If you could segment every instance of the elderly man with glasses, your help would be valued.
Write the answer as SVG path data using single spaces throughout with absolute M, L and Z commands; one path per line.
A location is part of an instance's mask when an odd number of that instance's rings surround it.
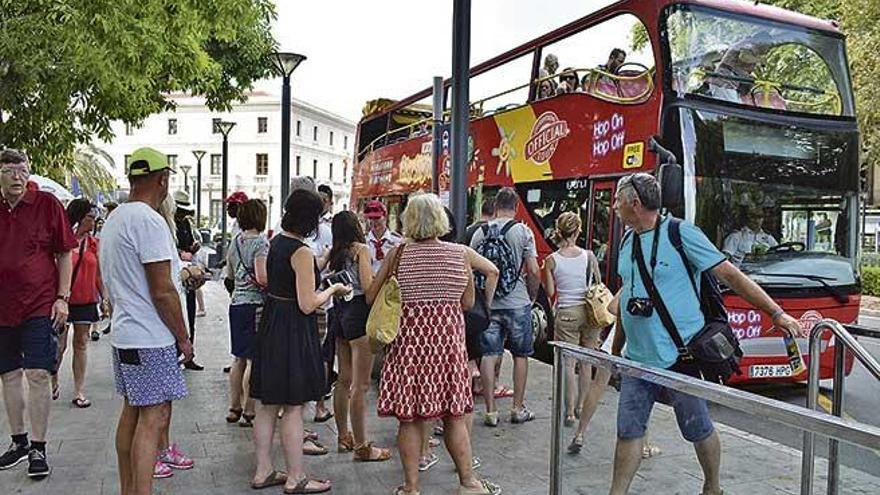
M 3 385 L 3 397 L 12 438 L 10 448 L 0 456 L 0 470 L 11 468 L 28 459 L 28 476 L 37 479 L 45 478 L 51 472 L 46 457 L 46 437 L 51 399 L 50 376 L 56 365 L 57 333 L 66 324 L 72 271 L 71 252 L 77 245 L 62 205 L 52 194 L 28 189 L 30 170 L 29 158 L 22 152 L 7 149 L 0 152 L 0 268 L 0 379 Z M 26 405 L 29 412 L 31 441 L 25 428 L 24 413 Z M 26 378 L 29 388 L 25 398 L 23 382 Z

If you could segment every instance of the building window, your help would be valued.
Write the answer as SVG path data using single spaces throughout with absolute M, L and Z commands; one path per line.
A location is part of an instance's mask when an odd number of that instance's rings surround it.
M 212 134 L 219 134 L 220 132 L 220 125 L 221 119 L 219 118 L 213 118 L 212 121 Z
M 211 154 L 210 161 L 210 173 L 213 175 L 220 175 L 222 168 L 222 154 Z
M 267 132 L 268 124 L 268 118 L 266 117 L 258 117 L 258 133 L 265 133 Z
M 347 163 L 344 163 L 343 168 L 343 182 L 347 184 L 348 167 Z
M 331 161 L 329 164 L 329 180 L 333 181 L 334 169 L 334 165 Z
M 171 118 L 173 119 L 168 119 L 168 134 L 171 135 L 176 135 L 178 132 L 178 120 L 175 118 Z
M 329 136 L 329 145 L 332 147 L 334 143 L 334 132 L 332 131 L 330 131 Z
M 220 218 L 224 213 L 223 204 L 223 199 L 211 199 L 210 206 L 210 224 L 214 224 L 215 222 L 219 222 Z
M 313 129 L 313 139 L 314 141 L 318 141 L 318 126 L 314 126 Z
M 344 136 L 344 149 L 348 149 L 348 135 Z
M 301 136 L 301 121 L 297 120 L 296 125 L 296 136 L 299 137 Z
M 268 175 L 268 154 L 262 153 L 258 153 L 256 156 L 256 175 L 263 176 Z
M 314 158 L 313 163 L 313 172 L 312 176 L 314 179 L 318 179 L 317 178 L 318 160 Z
M 168 156 L 167 154 L 168 163 L 172 170 L 177 170 L 178 156 L 173 154 L 169 154 Z
M 125 126 L 125 135 L 130 136 L 132 136 L 133 135 L 134 127 L 132 124 L 126 123 Z
M 296 177 L 301 175 L 301 156 L 296 156 L 295 173 Z

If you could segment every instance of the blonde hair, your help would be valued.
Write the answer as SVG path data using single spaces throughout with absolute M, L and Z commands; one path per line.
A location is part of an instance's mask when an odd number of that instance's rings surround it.
M 446 234 L 450 229 L 449 221 L 438 196 L 431 193 L 420 193 L 410 197 L 407 206 L 401 216 L 403 232 L 406 237 L 416 241 L 440 237 Z
M 557 219 L 555 225 L 555 229 L 552 236 L 554 242 L 558 244 L 565 240 L 570 238 L 577 234 L 582 226 L 581 220 L 577 214 L 572 212 L 563 212 Z
M 163 202 L 159 205 L 158 212 L 165 220 L 168 225 L 175 243 L 177 243 L 176 229 L 175 214 L 177 207 L 176 203 L 171 194 L 167 194 Z

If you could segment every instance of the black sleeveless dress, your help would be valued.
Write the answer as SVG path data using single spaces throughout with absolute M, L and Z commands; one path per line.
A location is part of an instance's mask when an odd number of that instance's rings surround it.
M 301 241 L 282 235 L 277 235 L 272 239 L 267 257 L 268 293 L 257 335 L 252 367 L 250 396 L 268 405 L 300 405 L 321 399 L 325 392 L 326 383 L 315 314 L 307 315 L 300 310 L 296 297 L 296 275 L 291 265 L 291 258 L 298 249 L 310 249 Z M 319 271 L 315 265 L 316 290 L 320 279 Z

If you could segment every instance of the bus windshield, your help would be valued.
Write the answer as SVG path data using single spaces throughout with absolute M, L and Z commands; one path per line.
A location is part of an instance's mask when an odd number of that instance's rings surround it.
M 688 5 L 673 5 L 666 12 L 667 51 L 671 66 L 671 89 L 680 96 L 690 94 L 760 108 L 825 115 L 854 116 L 853 101 L 844 50 L 844 38 L 766 20 L 744 17 Z

